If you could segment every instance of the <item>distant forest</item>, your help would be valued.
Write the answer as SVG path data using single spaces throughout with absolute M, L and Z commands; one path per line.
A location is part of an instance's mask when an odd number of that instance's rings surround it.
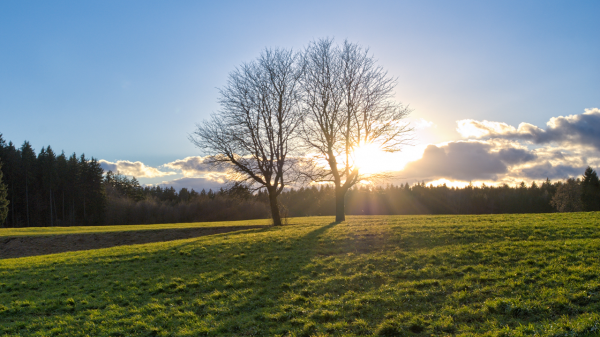
M 19 149 L 11 141 L 7 144 L 0 133 L 0 160 L 3 177 L 2 182 L 7 187 L 8 213 L 3 225 L 10 227 L 43 226 L 98 225 L 104 224 L 105 220 L 107 200 L 103 180 L 103 170 L 95 158 L 87 159 L 83 154 L 78 157 L 75 153 L 67 157 L 64 152 L 58 155 L 50 147 L 42 148 L 38 155 L 26 140 Z
M 215 191 L 196 191 L 183 188 L 177 192 L 173 187 L 141 186 L 137 180 L 112 172 L 104 172 L 96 159 L 62 153 L 57 155 L 50 146 L 41 149 L 38 155 L 26 140 L 18 149 L 11 141 L 7 144 L 0 133 L 1 184 L 5 188 L 8 205 L 7 217 L 0 223 L 5 227 L 91 225 L 115 225 L 256 219 L 270 217 L 268 195 L 262 191 L 252 193 L 241 185 Z M 346 197 L 346 214 L 353 215 L 531 213 L 582 211 L 600 211 L 600 184 L 596 172 L 589 167 L 580 178 L 563 181 L 522 184 L 515 186 L 469 186 L 462 188 L 450 188 L 446 186 L 431 186 L 424 183 L 379 187 L 358 186 L 350 190 Z M 282 215 L 289 217 L 335 215 L 335 190 L 329 185 L 313 186 L 305 188 L 285 190 L 280 196 Z

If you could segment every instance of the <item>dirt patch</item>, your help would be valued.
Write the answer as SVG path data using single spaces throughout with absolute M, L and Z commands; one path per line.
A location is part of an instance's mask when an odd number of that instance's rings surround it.
M 29 236 L 7 237 L 0 238 L 0 259 L 42 255 L 73 251 L 107 248 L 117 246 L 150 243 L 184 239 L 229 232 L 249 229 L 262 228 L 267 226 L 237 226 L 233 227 L 215 227 L 193 228 L 170 229 L 116 232 L 78 234 L 68 234 L 45 236 Z

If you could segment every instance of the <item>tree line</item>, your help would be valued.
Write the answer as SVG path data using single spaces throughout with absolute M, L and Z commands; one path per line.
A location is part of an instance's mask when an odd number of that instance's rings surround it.
M 234 188 L 196 192 L 194 189 L 181 188 L 178 192 L 173 187 L 149 186 L 142 187 L 135 177 L 129 178 L 123 175 L 108 171 L 105 177 L 104 184 L 106 190 L 107 202 L 105 225 L 118 225 L 141 224 L 192 222 L 245 220 L 267 218 L 271 216 L 268 205 L 260 192 L 258 196 L 253 195 L 245 188 Z
M 7 145 L 0 134 L 0 221 L 4 226 L 13 227 L 34 226 L 113 225 L 240 220 L 272 217 L 268 192 L 263 190 L 255 192 L 243 184 L 235 184 L 225 189 L 202 191 L 184 188 L 177 191 L 172 187 L 142 186 L 137 179 L 111 172 L 104 173 L 96 160 L 73 154 L 68 157 L 63 153 L 57 156 L 49 145 L 36 154 L 28 141 L 17 149 L 11 141 Z M 444 214 L 531 213 L 583 211 L 600 211 L 600 183 L 596 172 L 589 166 L 581 177 L 552 182 L 548 180 L 527 185 L 523 182 L 517 186 L 467 186 L 463 188 L 427 185 L 423 183 L 380 186 L 357 185 L 349 189 L 345 197 L 346 213 L 352 215 Z M 313 184 L 299 189 L 284 189 L 279 196 L 278 210 L 282 217 L 321 216 L 337 214 L 334 184 Z
M 106 211 L 106 198 L 103 183 L 103 170 L 95 158 L 87 159 L 84 154 L 78 157 L 75 153 L 68 157 L 64 152 L 57 155 L 50 146 L 42 148 L 37 155 L 31 145 L 26 140 L 18 149 L 11 141 L 7 144 L 0 133 L 0 156 L 2 183 L 3 187 L 0 191 L 0 200 L 4 194 L 4 202 L 0 201 L 0 208 L 4 203 L 4 217 L 0 217 L 0 224 L 12 227 L 37 226 L 103 225 Z
M 523 182 L 513 187 L 506 184 L 498 186 L 485 185 L 477 186 L 470 185 L 461 188 L 444 185 L 434 186 L 423 183 L 380 186 L 358 185 L 348 190 L 345 199 L 346 214 L 352 215 L 468 214 L 533 213 L 580 211 L 600 211 L 600 184 L 595 171 L 589 167 L 581 178 L 572 178 L 565 181 L 545 181 L 528 185 Z M 105 179 L 108 199 L 107 224 L 140 224 L 203 221 L 219 221 L 267 218 L 271 217 L 268 191 L 261 190 L 254 192 L 242 183 L 225 189 L 196 191 L 183 188 L 177 192 L 173 187 L 149 186 L 141 187 L 136 179 L 109 172 Z M 331 184 L 313 185 L 297 189 L 285 189 L 279 196 L 279 212 L 282 217 L 324 216 L 336 215 L 335 187 Z
M 582 178 L 572 178 L 565 181 L 544 181 L 527 185 L 523 182 L 512 187 L 505 184 L 498 186 L 485 185 L 477 186 L 470 185 L 461 188 L 444 185 L 434 186 L 423 183 L 380 186 L 358 185 L 348 190 L 345 199 L 345 207 L 347 215 L 460 214 L 537 213 L 575 211 L 600 211 L 600 185 L 595 171 L 588 167 Z M 268 192 L 263 190 L 255 192 L 243 184 L 234 185 L 224 189 L 197 192 L 186 188 L 177 191 L 172 187 L 150 186 L 141 187 L 136 179 L 109 172 L 105 178 L 108 199 L 107 224 L 138 224 L 255 219 L 271 217 L 270 202 Z M 335 187 L 331 184 L 314 184 L 307 187 L 283 190 L 279 196 L 279 212 L 282 217 L 324 216 L 336 215 Z M 571 193 L 573 183 L 578 187 Z

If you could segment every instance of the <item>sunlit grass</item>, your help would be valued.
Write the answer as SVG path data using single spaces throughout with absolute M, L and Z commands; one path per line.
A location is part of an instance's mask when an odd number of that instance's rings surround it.
M 576 213 L 572 214 L 517 215 L 350 217 L 347 222 L 335 224 L 332 218 L 294 218 L 291 226 L 256 229 L 185 240 L 25 258 L 0 260 L 0 335 L 140 336 L 255 335 L 303 336 L 423 335 L 504 336 L 584 336 L 600 329 L 600 213 Z

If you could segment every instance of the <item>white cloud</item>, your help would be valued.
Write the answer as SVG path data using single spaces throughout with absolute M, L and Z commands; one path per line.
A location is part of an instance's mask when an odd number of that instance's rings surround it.
M 517 129 L 505 123 L 485 121 L 477 121 L 468 119 L 458 121 L 458 126 L 457 131 L 464 137 L 471 137 L 480 138 L 484 137 L 509 139 L 526 141 L 535 144 L 544 144 L 555 143 L 567 146 L 579 146 L 592 147 L 600 151 L 600 109 L 595 108 L 591 109 L 586 109 L 583 114 L 553 117 L 548 121 L 546 130 L 540 128 L 534 125 L 527 123 L 520 123 Z
M 432 121 L 428 121 L 422 118 L 418 118 L 420 119 L 415 120 L 410 123 L 412 127 L 416 130 L 420 130 L 429 128 L 434 126 L 434 124 Z
M 550 145 L 532 149 L 525 146 L 516 141 L 497 139 L 479 140 L 459 141 L 427 146 L 421 158 L 407 164 L 403 170 L 395 172 L 395 182 L 418 182 L 422 181 L 435 184 L 446 183 L 450 186 L 461 186 L 468 182 L 472 182 L 477 185 L 483 183 L 496 185 L 505 183 L 509 184 L 544 180 L 548 178 L 552 180 L 568 178 L 581 175 L 590 163 L 600 164 L 597 151 L 559 148 Z
M 185 178 L 176 179 L 169 181 L 164 181 L 158 185 L 165 187 L 174 187 L 174 189 L 178 191 L 182 188 L 193 189 L 199 193 L 204 188 L 207 192 L 210 188 L 214 191 L 218 190 L 222 187 L 226 187 L 225 181 L 221 179 L 213 179 L 213 177 L 183 177 Z
M 174 172 L 165 172 L 161 171 L 156 168 L 148 166 L 141 162 L 140 161 L 132 162 L 125 160 L 120 160 L 116 162 L 111 162 L 104 160 L 99 160 L 100 166 L 106 171 L 113 171 L 114 173 L 118 172 L 123 175 L 134 176 L 137 178 L 150 178 L 167 176 L 177 174 Z
M 222 168 L 216 167 L 206 162 L 206 157 L 195 156 L 191 156 L 183 159 L 174 161 L 163 165 L 164 167 L 172 169 L 181 171 L 184 177 L 200 177 L 204 176 L 209 173 L 213 175 L 217 174 L 220 175 L 224 175 L 226 171 Z
M 457 121 L 457 131 L 465 138 L 486 139 L 478 141 L 480 145 L 471 141 L 462 143 L 472 145 L 451 145 L 458 142 L 452 142 L 442 145 L 428 147 L 422 159 L 408 164 L 406 172 L 408 176 L 422 176 L 432 181 L 436 179 L 473 180 L 486 180 L 500 183 L 526 180 L 561 179 L 581 175 L 588 165 L 597 168 L 600 164 L 600 108 L 585 109 L 583 114 L 553 117 L 546 123 L 546 129 L 527 123 L 522 123 L 516 128 L 505 123 L 484 120 L 480 121 L 469 119 Z
M 456 121 L 458 125 L 457 130 L 463 137 L 468 138 L 473 137 L 478 138 L 490 135 L 496 133 L 503 133 L 516 132 L 515 128 L 505 123 L 487 121 L 487 120 L 482 121 L 478 121 L 470 119 Z

